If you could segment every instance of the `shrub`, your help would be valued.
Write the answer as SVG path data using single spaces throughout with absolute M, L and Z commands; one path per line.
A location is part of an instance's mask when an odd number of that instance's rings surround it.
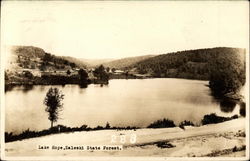
M 194 126 L 194 124 L 190 121 L 185 120 L 183 121 L 179 124 L 180 129 L 181 128 L 184 128 L 184 126 Z
M 83 125 L 80 127 L 69 127 L 62 125 L 56 125 L 58 126 L 54 126 L 51 128 L 40 131 L 31 131 L 28 129 L 19 134 L 12 134 L 14 133 L 10 132 L 11 133 L 5 132 L 5 142 L 9 142 L 14 141 L 31 138 L 43 136 L 53 134 L 67 132 L 84 131 L 100 130 L 107 129 L 127 130 L 134 130 L 139 128 L 137 127 L 129 127 L 131 126 L 125 127 L 110 127 L 112 126 L 103 127 L 98 125 L 97 127 L 93 128 L 86 126 L 88 125 Z
M 110 129 L 110 125 L 107 121 L 105 128 L 106 129 Z
M 166 119 L 165 118 L 161 120 L 158 120 L 152 123 L 148 126 L 146 127 L 149 128 L 165 128 L 172 127 L 176 127 L 176 126 L 172 120 Z
M 32 79 L 34 77 L 32 73 L 29 71 L 23 71 L 24 78 L 25 77 L 29 79 Z
M 159 141 L 161 142 L 156 142 L 157 147 L 162 148 L 172 148 L 177 146 L 171 144 L 171 143 L 168 142 L 170 141 Z
M 205 115 L 202 120 L 201 123 L 202 121 L 202 125 L 211 124 L 219 123 L 222 122 L 238 118 L 238 115 L 235 115 L 231 117 L 226 117 L 218 116 L 214 113 L 210 113 L 212 114 Z

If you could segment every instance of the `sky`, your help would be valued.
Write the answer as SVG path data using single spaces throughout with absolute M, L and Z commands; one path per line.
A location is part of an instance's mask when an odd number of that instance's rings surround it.
M 89 59 L 120 58 L 144 55 L 162 54 L 177 51 L 193 49 L 219 47 L 219 46 L 247 48 L 249 40 L 248 26 L 249 18 L 248 1 L 242 1 L 238 2 L 232 1 L 208 1 L 204 2 L 194 1 L 190 2 L 142 1 L 110 1 L 108 2 L 98 1 L 8 1 L 2 1 L 1 12 L 1 43 L 3 46 L 10 45 L 26 45 L 39 47 L 52 54 Z

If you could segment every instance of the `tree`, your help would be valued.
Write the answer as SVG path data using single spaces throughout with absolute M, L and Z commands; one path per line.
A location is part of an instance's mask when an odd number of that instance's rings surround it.
M 110 70 L 114 73 L 116 69 L 114 68 L 113 68 Z
M 67 72 L 67 75 L 69 75 L 71 74 L 70 70 L 67 70 L 66 74 Z
M 9 77 L 7 72 L 5 70 L 5 78 L 4 76 L 5 80 L 5 81 L 10 79 L 9 78 Z
M 245 83 L 246 75 L 245 60 L 244 55 L 245 57 L 245 52 L 240 50 L 237 51 L 231 50 L 225 52 L 217 54 L 209 64 L 210 66 L 210 76 L 209 85 L 214 95 L 222 95 L 222 96 L 228 93 L 238 93 L 238 92 Z
M 45 71 L 46 69 L 46 64 L 43 62 L 42 62 L 39 68 L 41 72 L 42 71 Z
M 45 53 L 42 59 L 45 63 L 46 63 L 50 61 L 52 61 L 52 57 L 50 53 Z
M 45 111 L 48 112 L 48 118 L 51 122 L 51 128 L 53 127 L 53 123 L 58 121 L 59 116 L 59 112 L 62 110 L 63 106 L 62 100 L 64 99 L 64 96 L 58 88 L 50 88 L 48 91 L 44 100 L 44 105 L 45 103 L 46 107 Z
M 111 128 L 109 123 L 107 121 L 105 128 L 106 129 L 110 129 Z
M 88 82 L 88 74 L 84 69 L 80 69 L 78 72 L 80 79 L 80 84 L 87 84 Z
M 105 66 L 101 65 L 95 69 L 93 73 L 94 73 L 94 77 L 95 76 L 100 80 L 104 81 L 108 81 L 109 77 L 108 73 L 106 72 L 104 67 Z
M 110 72 L 110 68 L 108 66 L 106 69 L 107 72 Z
M 32 73 L 29 71 L 23 71 L 24 77 L 29 78 L 27 79 L 32 79 L 34 77 Z
M 69 63 L 71 67 L 71 68 L 75 68 L 76 66 L 76 64 L 74 63 Z

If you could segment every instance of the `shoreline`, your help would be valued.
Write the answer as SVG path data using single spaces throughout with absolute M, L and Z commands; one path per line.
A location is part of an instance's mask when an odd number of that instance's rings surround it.
M 244 151 L 244 146 L 246 145 L 245 138 L 245 128 L 246 118 L 239 118 L 234 120 L 226 121 L 221 123 L 205 125 L 198 127 L 194 127 L 186 126 L 184 130 L 178 127 L 171 128 L 147 129 L 125 130 L 117 131 L 119 130 L 108 130 L 86 131 L 49 135 L 41 137 L 27 139 L 20 141 L 10 142 L 5 144 L 6 149 L 5 150 L 7 156 L 26 156 L 49 155 L 58 156 L 62 155 L 71 156 L 83 156 L 87 155 L 104 156 L 127 156 L 127 154 L 138 156 L 168 156 L 166 157 L 199 156 L 226 155 L 232 155 L 232 152 L 236 152 L 240 154 L 240 156 L 245 156 Z M 41 150 L 37 149 L 37 145 L 66 145 L 70 146 L 83 145 L 123 145 L 123 151 L 73 151 L 65 151 Z M 127 141 L 124 144 L 119 142 L 111 142 L 111 136 L 118 136 L 116 137 L 124 136 L 129 140 L 132 134 L 137 136 L 136 143 L 131 143 Z M 164 147 L 164 145 L 173 145 L 171 146 Z M 224 142 L 224 145 L 220 144 Z
M 70 133 L 74 132 L 91 131 L 112 130 L 122 131 L 123 130 L 133 130 L 135 131 L 139 129 L 151 129 L 176 128 L 180 128 L 185 131 L 185 126 L 196 127 L 200 127 L 211 124 L 216 124 L 224 122 L 235 119 L 241 118 L 241 116 L 235 115 L 228 117 L 217 116 L 214 112 L 210 114 L 204 115 L 200 125 L 196 125 L 192 122 L 187 120 L 184 120 L 178 124 L 175 124 L 173 120 L 170 120 L 166 118 L 160 119 L 153 122 L 146 127 L 126 126 L 122 127 L 112 126 L 107 122 L 106 126 L 102 126 L 98 125 L 95 127 L 90 127 L 87 125 L 83 125 L 79 127 L 68 127 L 64 125 L 59 125 L 51 127 L 47 129 L 44 129 L 40 131 L 33 131 L 28 128 L 28 129 L 22 131 L 22 133 L 16 134 L 12 132 L 5 132 L 5 143 L 10 142 L 19 141 L 27 139 L 41 137 L 56 134 Z
M 109 84 L 109 80 L 118 80 L 123 79 L 128 80 L 132 80 L 141 79 L 139 80 L 146 79 L 185 79 L 189 80 L 206 81 L 210 81 L 206 79 L 197 79 L 187 78 L 169 77 L 146 77 L 142 78 L 138 77 L 128 77 L 130 78 L 120 77 L 114 78 L 110 77 L 108 81 L 104 81 L 92 79 L 88 79 L 88 80 L 86 83 L 82 84 L 77 81 L 61 83 L 57 82 L 48 82 L 39 80 L 37 82 L 33 80 L 24 82 L 11 82 L 6 83 L 5 81 L 5 90 L 9 91 L 8 90 L 15 86 L 24 86 L 43 85 L 63 85 L 61 86 L 70 85 L 78 85 L 86 88 L 88 85 L 93 84 L 98 84 L 102 85 Z M 225 99 L 230 99 L 236 101 L 241 102 L 244 100 L 244 96 L 240 94 L 242 93 L 240 91 L 236 93 L 226 93 L 222 95 L 214 95 L 215 99 L 217 96 L 220 100 L 220 98 Z M 211 87 L 208 85 L 206 86 L 212 91 Z

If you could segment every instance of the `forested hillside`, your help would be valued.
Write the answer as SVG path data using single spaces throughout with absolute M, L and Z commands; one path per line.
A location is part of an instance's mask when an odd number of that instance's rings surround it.
M 82 61 L 77 58 L 68 56 L 58 56 L 58 57 L 68 61 L 75 64 L 77 67 L 87 68 L 88 66 L 88 64 Z
M 53 55 L 54 54 L 47 53 L 42 49 L 37 47 L 29 46 L 12 46 L 11 49 L 12 58 L 11 62 L 12 66 L 17 68 L 34 69 L 38 69 L 42 71 L 47 70 L 58 70 L 69 69 L 77 67 L 84 67 L 84 64 L 77 60 L 73 58 L 67 57 L 61 57 Z
M 79 58 L 81 59 L 77 59 L 79 60 L 83 63 L 89 68 L 94 68 L 106 63 L 109 62 L 113 61 L 115 59 L 91 59 Z
M 239 55 L 243 64 L 244 58 L 245 50 L 237 48 L 224 48 L 220 47 L 222 48 L 203 49 L 183 51 L 173 53 L 165 54 L 153 57 L 137 63 L 137 64 L 130 66 L 130 68 L 137 68 L 138 72 L 142 74 L 147 73 L 151 73 L 155 77 L 174 77 L 181 78 L 200 79 L 209 80 L 210 73 L 215 67 L 211 63 L 218 61 L 226 59 L 230 62 L 234 62 L 235 60 L 233 55 Z
M 135 64 L 139 62 L 147 59 L 153 57 L 153 55 L 144 55 L 146 56 L 141 56 L 131 57 L 119 59 L 104 63 L 102 64 L 106 67 L 113 68 L 123 69 Z
M 140 62 L 130 67 L 131 68 L 136 68 L 139 73 L 143 74 L 150 73 L 154 77 L 160 77 L 183 78 L 205 80 L 209 80 L 209 85 L 215 95 L 223 95 L 227 94 L 232 95 L 236 94 L 245 83 L 246 79 L 246 61 L 245 63 L 246 49 L 234 48 L 219 47 L 217 48 L 205 49 L 191 50 L 165 54 L 153 57 Z
M 126 76 L 123 78 L 130 78 L 127 76 L 131 75 L 131 78 L 146 77 L 156 77 L 193 79 L 204 80 L 209 80 L 209 85 L 213 92 L 222 95 L 230 93 L 237 93 L 238 91 L 245 83 L 246 76 L 245 71 L 246 66 L 245 62 L 246 50 L 244 49 L 237 48 L 217 47 L 219 48 L 202 49 L 182 51 L 154 56 L 150 55 L 144 56 L 126 58 L 115 60 L 109 62 L 103 63 L 103 66 L 110 69 L 112 68 L 121 69 L 120 73 L 115 73 L 116 78 L 122 78 L 122 74 Z M 18 70 L 27 69 L 34 75 L 41 75 L 43 71 L 53 72 L 52 74 L 61 74 L 69 76 L 74 73 L 77 74 L 76 68 L 83 68 L 90 67 L 89 65 L 76 58 L 70 57 L 59 57 L 46 52 L 40 48 L 29 46 L 15 46 L 12 49 L 13 60 L 9 63 L 16 69 L 14 74 L 9 70 L 6 74 L 10 81 L 12 77 L 14 82 L 18 80 L 20 73 Z M 27 75 L 27 70 L 23 73 Z
M 50 84 L 88 84 L 87 80 L 88 74 L 79 71 L 84 70 L 79 68 L 85 68 L 83 63 L 73 58 L 67 57 L 67 58 L 54 55 L 46 52 L 42 49 L 37 47 L 29 46 L 14 46 L 6 48 L 5 54 L 9 57 L 5 67 L 5 88 L 8 90 L 9 87 L 13 87 L 15 85 L 19 85 Z M 85 74 L 84 81 L 80 77 Z

